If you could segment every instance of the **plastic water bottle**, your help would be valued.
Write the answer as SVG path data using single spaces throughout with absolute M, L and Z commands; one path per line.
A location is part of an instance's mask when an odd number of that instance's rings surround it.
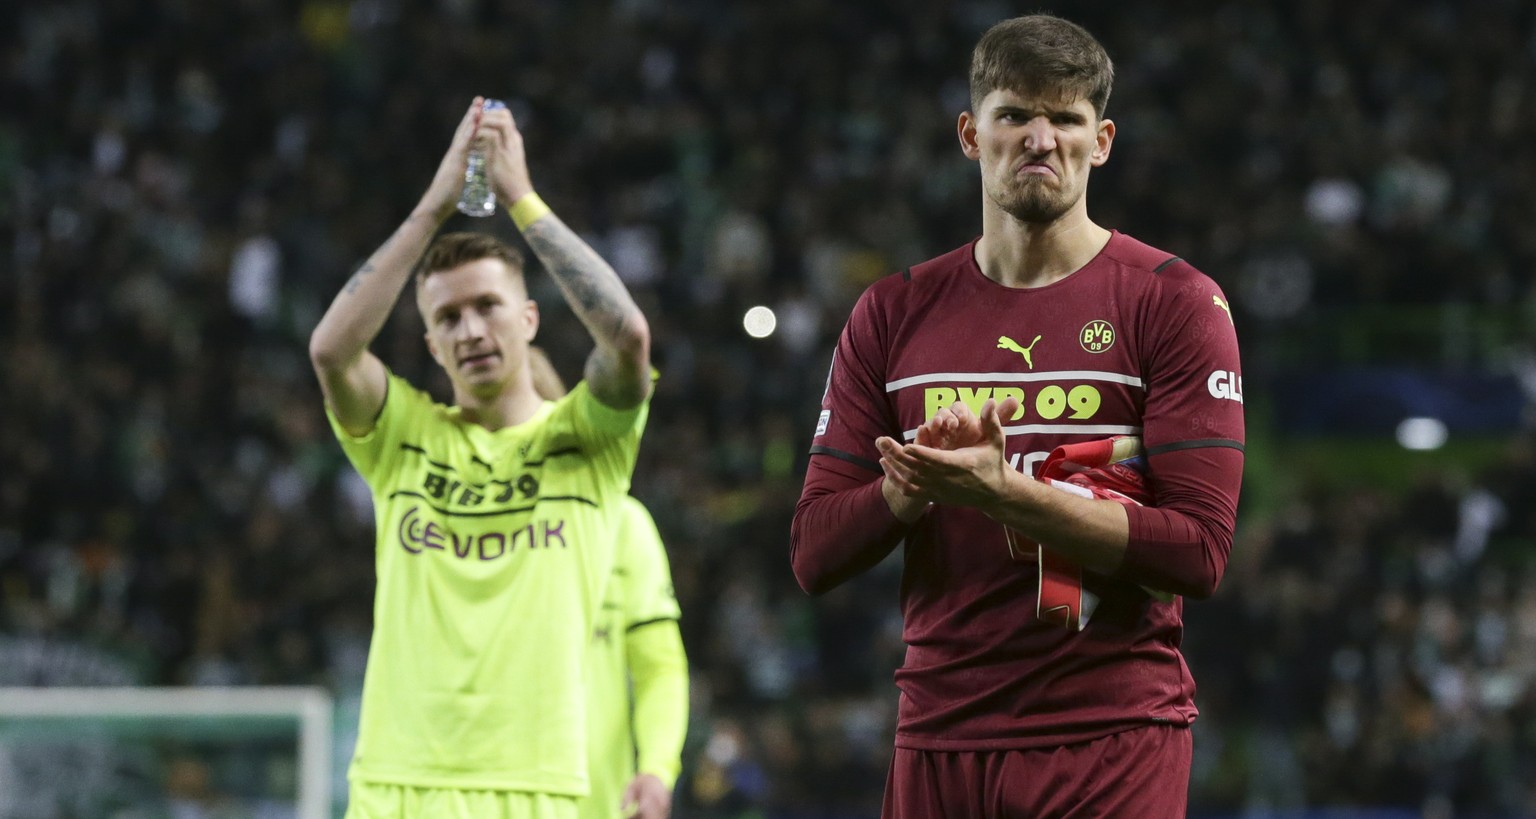
M 484 151 L 472 147 L 468 154 L 465 175 L 465 183 L 457 207 L 460 212 L 472 217 L 489 217 L 495 212 L 496 200 L 495 193 L 487 177 L 485 166 L 486 158 Z M 483 112 L 507 108 L 503 102 L 487 98 L 482 105 Z

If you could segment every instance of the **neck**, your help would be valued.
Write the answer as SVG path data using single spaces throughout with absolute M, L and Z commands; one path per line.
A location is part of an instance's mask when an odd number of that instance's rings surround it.
M 520 424 L 532 418 L 543 404 L 543 400 L 537 393 L 526 371 L 523 371 L 502 389 L 493 395 L 482 397 L 459 385 L 454 385 L 454 398 L 463 419 L 492 431 Z
M 1023 222 L 988 202 L 984 210 L 983 235 L 975 250 L 976 262 L 985 276 L 1007 287 L 1030 288 L 1045 286 L 1065 278 L 1084 266 L 1102 250 L 1112 234 L 1087 218 L 1085 204 L 1080 200 L 1078 205 L 1058 219 L 1042 223 Z

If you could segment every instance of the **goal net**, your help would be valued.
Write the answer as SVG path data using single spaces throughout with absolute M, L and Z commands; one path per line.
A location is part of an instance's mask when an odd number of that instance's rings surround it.
M 332 697 L 323 689 L 315 687 L 208 687 L 202 688 L 88 687 L 80 688 L 0 688 L 0 819 L 95 816 L 120 817 L 195 815 L 259 819 L 329 819 L 332 815 Z

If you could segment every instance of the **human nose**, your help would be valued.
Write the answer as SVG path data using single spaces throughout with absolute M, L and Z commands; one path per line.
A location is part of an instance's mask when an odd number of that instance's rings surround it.
M 1053 151 L 1056 147 L 1055 128 L 1046 117 L 1036 117 L 1024 125 L 1024 144 L 1026 149 L 1032 153 L 1043 154 Z
M 467 311 L 455 328 L 457 341 L 476 341 L 484 335 L 485 327 L 485 319 L 475 311 Z

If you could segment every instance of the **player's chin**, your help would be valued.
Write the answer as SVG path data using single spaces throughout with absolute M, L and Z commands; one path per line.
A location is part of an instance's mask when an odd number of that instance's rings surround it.
M 481 368 L 473 371 L 461 374 L 460 381 L 471 393 L 481 397 L 490 397 L 497 393 L 504 387 L 507 380 L 504 373 L 498 368 Z
M 1058 218 L 1069 209 L 1058 201 L 1042 201 L 1032 198 L 1011 204 L 1003 209 L 1020 222 L 1033 223 L 1039 223 L 1050 222 Z

